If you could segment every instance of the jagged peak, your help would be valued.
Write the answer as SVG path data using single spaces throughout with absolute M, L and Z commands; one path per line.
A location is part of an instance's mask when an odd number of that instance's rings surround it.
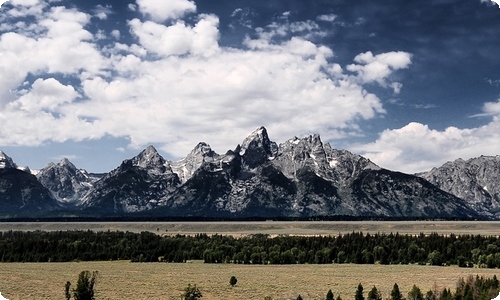
M 272 142 L 269 138 L 267 131 L 265 127 L 260 127 L 247 136 L 244 140 L 241 145 L 237 147 L 239 155 L 243 158 L 245 164 L 252 168 L 260 164 L 269 159 L 273 159 L 277 154 L 278 147 L 277 147 L 276 143 Z
M 265 127 L 261 126 L 246 137 L 241 145 L 242 150 L 243 149 L 248 149 L 246 148 L 250 147 L 251 143 L 255 141 L 260 144 L 270 143 L 270 141 L 268 135 L 267 130 Z
M 72 169 L 76 169 L 75 165 L 68 159 L 65 156 L 58 164 L 58 166 L 62 167 L 66 167 Z
M 0 151 L 0 169 L 4 169 L 17 168 L 17 166 L 13 161 L 7 154 L 2 151 Z
M 266 127 L 261 126 L 245 138 L 240 146 L 239 144 L 239 153 L 243 156 L 248 149 L 263 148 L 266 153 L 270 156 L 274 156 L 275 154 L 276 147 L 275 143 L 270 140 L 267 131 Z
M 145 168 L 152 166 L 162 166 L 166 165 L 166 161 L 165 160 L 158 152 L 154 146 L 150 145 L 149 145 L 142 151 L 136 156 L 133 158 L 131 160 L 132 165 L 140 167 Z
M 313 149 L 321 148 L 325 146 L 321 140 L 321 138 L 319 134 L 312 134 L 305 137 L 301 138 L 296 137 L 296 136 L 288 140 L 284 143 L 280 145 L 280 149 L 281 148 L 295 149 L 297 146 L 302 147 Z
M 199 156 L 197 155 L 206 156 L 212 156 L 217 154 L 212 150 L 212 149 L 210 145 L 204 142 L 199 142 L 195 147 L 190 153 L 188 156 Z

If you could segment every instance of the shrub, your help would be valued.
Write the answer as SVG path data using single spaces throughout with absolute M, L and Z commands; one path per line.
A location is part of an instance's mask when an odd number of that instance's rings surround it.
M 186 300 L 197 300 L 202 298 L 203 297 L 201 292 L 197 286 L 196 285 L 192 286 L 190 285 L 192 284 L 188 284 L 188 285 L 185 289 L 183 294 L 182 295 L 181 299 Z
M 232 286 L 236 285 L 237 281 L 238 281 L 236 277 L 235 276 L 231 276 L 230 281 L 229 281 L 231 286 Z

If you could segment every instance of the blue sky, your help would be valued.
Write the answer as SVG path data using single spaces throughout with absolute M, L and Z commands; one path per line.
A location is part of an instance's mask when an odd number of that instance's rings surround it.
M 429 170 L 450 160 L 500 154 L 500 7 L 488 0 L 379 1 L 315 0 L 219 1 L 156 0 L 114 1 L 10 0 L 0 7 L 0 148 L 19 165 L 39 169 L 66 156 L 78 167 L 94 172 L 108 172 L 152 143 L 168 159 L 177 160 L 183 157 L 200 141 L 208 142 L 216 152 L 223 153 L 239 144 L 249 133 L 261 126 L 266 127 L 272 140 L 281 143 L 292 137 L 318 133 L 335 148 L 348 150 L 363 155 L 383 167 L 410 173 Z

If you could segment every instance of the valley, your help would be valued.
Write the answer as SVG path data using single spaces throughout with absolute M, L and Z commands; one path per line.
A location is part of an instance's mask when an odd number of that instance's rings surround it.
M 138 233 L 144 231 L 152 232 L 162 235 L 192 235 L 200 233 L 239 236 L 255 234 L 282 235 L 301 235 L 305 236 L 324 235 L 335 235 L 355 232 L 372 233 L 396 233 L 414 235 L 421 233 L 427 234 L 434 233 L 445 235 L 452 233 L 459 235 L 469 234 L 476 235 L 496 236 L 500 235 L 500 221 L 344 221 L 269 221 L 255 222 L 245 221 L 231 222 L 226 222 L 0 222 L 0 231 L 33 231 L 37 230 L 50 231 L 82 230 L 103 231 L 128 231 Z

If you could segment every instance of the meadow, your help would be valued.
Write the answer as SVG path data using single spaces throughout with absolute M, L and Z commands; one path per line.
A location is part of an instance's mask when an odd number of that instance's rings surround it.
M 426 234 L 435 233 L 446 235 L 453 233 L 457 235 L 461 234 L 500 235 L 500 221 L 494 221 L 294 221 L 260 221 L 256 222 L 243 221 L 239 222 L 0 222 L 0 231 L 26 231 L 41 230 L 48 231 L 65 230 L 122 231 L 139 232 L 146 231 L 153 232 L 163 235 L 169 235 L 182 234 L 191 235 L 199 233 L 229 235 L 238 236 L 259 233 L 273 235 L 283 234 L 288 235 L 335 235 L 355 232 L 372 233 L 395 233 L 415 235 L 422 233 Z
M 299 294 L 305 299 L 323 299 L 329 289 L 346 300 L 352 300 L 357 286 L 360 282 L 365 290 L 365 296 L 374 285 L 380 290 L 384 299 L 388 298 L 394 284 L 397 283 L 404 297 L 415 283 L 424 292 L 433 289 L 440 291 L 446 287 L 454 291 L 458 279 L 472 276 L 500 277 L 500 270 L 494 269 L 422 266 L 416 265 L 357 265 L 353 264 L 253 265 L 223 264 L 204 264 L 198 260 L 185 263 L 132 263 L 128 261 L 37 263 L 0 263 L 0 292 L 9 300 L 48 299 L 64 299 L 64 286 L 67 280 L 75 284 L 79 273 L 85 270 L 98 271 L 97 299 L 179 299 L 183 289 L 189 284 L 196 284 L 201 290 L 205 300 L 260 299 L 270 295 L 274 300 L 296 299 Z M 397 222 L 268 222 L 136 222 L 84 223 L 73 222 L 57 223 L 34 222 L 30 223 L 0 223 L 0 231 L 13 230 L 74 230 L 154 232 L 162 235 L 208 233 L 214 233 L 238 236 L 259 233 L 274 235 L 284 234 L 297 235 L 334 235 L 353 232 L 374 233 L 385 233 L 396 232 L 407 234 L 431 233 L 448 234 L 477 234 L 498 236 L 500 232 L 500 223 L 496 222 L 407 221 Z M 239 282 L 232 288 L 229 283 L 230 276 L 236 276 Z
M 98 271 L 97 299 L 180 299 L 183 288 L 189 284 L 195 284 L 202 290 L 204 300 L 262 299 L 266 296 L 270 296 L 274 299 L 295 299 L 299 293 L 306 299 L 324 299 L 329 288 L 343 299 L 353 299 L 357 285 L 361 283 L 365 290 L 365 296 L 374 284 L 381 291 L 384 299 L 388 297 L 395 282 L 405 297 L 415 283 L 424 292 L 437 287 L 440 292 L 445 286 L 454 291 L 458 279 L 472 274 L 489 277 L 500 274 L 498 269 L 472 269 L 453 267 L 440 267 L 409 265 L 358 265 L 348 264 L 312 265 L 236 265 L 230 264 L 216 265 L 191 262 L 180 264 L 156 263 L 132 263 L 125 261 L 109 262 L 38 263 L 14 263 L 0 264 L 0 291 L 7 299 L 14 300 L 41 299 L 64 299 L 64 285 L 68 280 L 75 283 L 79 272 L 83 270 Z M 232 288 L 229 283 L 230 276 L 236 276 L 238 283 Z

